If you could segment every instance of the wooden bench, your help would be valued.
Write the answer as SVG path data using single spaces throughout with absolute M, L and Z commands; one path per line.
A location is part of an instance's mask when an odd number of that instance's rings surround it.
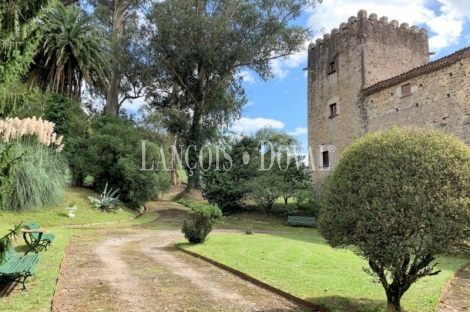
M 30 248 L 26 251 L 26 255 L 30 250 L 34 250 L 38 254 L 38 251 L 37 247 L 40 246 L 44 247 L 46 251 L 48 246 L 51 244 L 55 237 L 55 234 L 50 233 L 48 234 L 44 234 L 44 230 L 42 230 L 37 222 L 30 222 L 25 225 L 23 232 L 23 237 L 26 243 Z M 29 240 L 27 239 L 29 235 Z
M 27 278 L 35 274 L 35 270 L 40 260 L 40 254 L 24 255 L 20 256 L 13 247 L 9 247 L 11 248 L 6 252 L 5 257 L 6 261 L 0 267 L 0 279 L 17 282 L 23 284 L 23 291 L 27 291 L 27 288 L 25 284 Z
M 311 217 L 293 216 L 288 216 L 288 220 L 287 221 L 288 225 L 305 225 L 314 227 L 316 219 L 315 217 Z

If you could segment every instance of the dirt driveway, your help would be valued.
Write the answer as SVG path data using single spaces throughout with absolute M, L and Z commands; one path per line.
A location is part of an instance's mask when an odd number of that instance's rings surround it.
M 159 214 L 159 218 L 154 222 L 137 226 L 117 227 L 96 230 L 91 233 L 76 234 L 72 238 L 63 262 L 53 303 L 53 311 L 273 311 L 307 311 L 289 301 L 207 263 L 179 251 L 172 246 L 174 242 L 183 238 L 182 232 L 173 229 L 181 227 L 181 221 L 186 213 L 180 205 L 169 202 L 151 205 L 150 214 Z M 458 271 L 447 292 L 441 298 L 437 311 L 442 312 L 470 311 L 470 264 Z
M 73 236 L 64 259 L 53 303 L 53 311 L 273 311 L 306 311 L 285 299 L 258 287 L 225 271 L 178 251 L 172 244 L 183 237 L 180 231 L 168 230 L 155 230 L 144 226 L 133 227 L 100 229 L 90 233 Z M 167 206 L 158 206 L 159 220 L 162 224 L 176 222 L 175 218 L 174 203 Z

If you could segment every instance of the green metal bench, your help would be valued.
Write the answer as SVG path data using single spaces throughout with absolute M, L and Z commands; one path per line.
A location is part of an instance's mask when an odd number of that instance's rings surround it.
M 55 234 L 50 233 L 45 235 L 41 230 L 39 224 L 36 222 L 29 222 L 24 227 L 26 231 L 23 231 L 23 237 L 26 243 L 29 247 L 25 254 L 32 250 L 38 253 L 37 247 L 40 246 L 44 247 L 47 251 L 47 247 L 51 244 L 55 237 Z M 28 239 L 29 236 L 29 241 Z
M 35 274 L 35 270 L 40 260 L 40 254 L 25 255 L 21 256 L 17 253 L 13 247 L 9 247 L 11 248 L 6 252 L 5 257 L 6 261 L 0 267 L 0 279 L 8 281 L 12 281 L 20 283 L 23 285 L 23 291 L 27 291 L 27 288 L 25 284 L 27 278 Z
M 315 224 L 316 219 L 315 217 L 311 217 L 293 216 L 288 216 L 288 220 L 287 221 L 288 225 L 301 225 L 312 226 L 312 228 Z

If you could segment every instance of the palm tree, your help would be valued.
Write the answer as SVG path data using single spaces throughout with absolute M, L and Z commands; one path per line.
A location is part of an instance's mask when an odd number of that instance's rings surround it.
M 89 87 L 104 88 L 110 71 L 109 41 L 104 36 L 104 30 L 95 19 L 79 7 L 74 5 L 66 7 L 62 3 L 57 3 L 54 8 L 46 13 L 43 19 L 45 32 L 34 57 L 34 61 L 27 76 L 26 81 L 29 87 L 37 86 L 44 90 L 49 89 L 54 92 L 66 93 L 70 98 L 80 98 L 82 82 L 87 83 Z

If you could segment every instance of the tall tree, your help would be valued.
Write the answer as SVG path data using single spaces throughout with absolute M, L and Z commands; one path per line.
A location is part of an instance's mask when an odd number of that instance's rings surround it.
M 26 79 L 28 86 L 38 86 L 43 90 L 47 89 L 66 94 L 72 98 L 79 98 L 81 94 L 82 82 L 86 82 L 91 87 L 104 88 L 109 74 L 109 43 L 104 36 L 104 29 L 97 23 L 95 19 L 78 6 L 70 6 L 66 7 L 60 3 L 56 3 L 54 7 L 44 15 L 45 32 L 34 57 L 35 62 L 31 67 Z
M 191 112 L 189 130 L 186 136 L 186 146 L 197 146 L 189 149 L 189 166 L 197 166 L 189 177 L 187 191 L 199 184 L 199 171 L 197 167 L 198 150 L 204 142 L 203 126 L 207 121 L 221 126 L 228 123 L 235 117 L 239 116 L 245 99 L 241 81 L 236 76 L 241 70 L 249 68 L 265 80 L 273 76 L 269 63 L 273 59 L 287 56 L 300 50 L 309 35 L 309 31 L 299 26 L 294 26 L 290 23 L 301 14 L 303 9 L 314 4 L 316 0 L 270 0 L 169 0 L 153 3 L 148 16 L 152 57 L 155 68 L 163 69 L 166 73 L 162 76 L 171 80 L 170 86 L 178 91 L 173 93 L 176 101 L 184 100 L 184 108 Z
M 138 0 L 88 0 L 88 2 L 94 9 L 94 14 L 107 29 L 108 34 L 111 39 L 111 74 L 107 88 L 105 92 L 106 103 L 105 108 L 105 114 L 109 115 L 118 116 L 120 108 L 124 102 L 139 98 L 145 95 L 145 88 L 152 74 L 148 71 L 146 51 L 142 43 L 144 41 L 139 30 L 139 16 L 143 16 L 144 3 L 150 1 Z

